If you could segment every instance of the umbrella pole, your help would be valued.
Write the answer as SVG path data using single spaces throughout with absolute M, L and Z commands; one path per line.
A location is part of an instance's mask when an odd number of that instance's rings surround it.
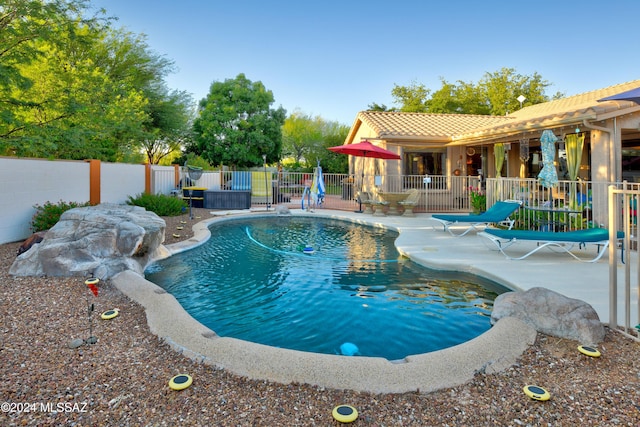
M 357 213 L 363 213 L 362 206 L 362 195 L 364 176 L 364 170 L 361 177 L 361 182 L 360 191 L 358 196 L 359 206 L 359 210 L 354 212 Z

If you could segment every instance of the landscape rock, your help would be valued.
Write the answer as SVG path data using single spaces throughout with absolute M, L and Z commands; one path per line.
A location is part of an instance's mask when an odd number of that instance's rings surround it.
M 122 271 L 129 270 L 142 274 L 151 257 L 164 240 L 166 226 L 164 220 L 152 212 L 136 206 L 109 204 L 102 204 L 95 206 L 74 208 L 62 214 L 59 222 L 47 232 L 42 241 L 17 257 L 10 269 L 10 274 L 16 276 L 92 276 L 105 280 Z
M 570 298 L 545 288 L 537 287 L 524 292 L 509 292 L 499 295 L 494 302 L 490 323 L 494 324 L 500 319 L 506 317 L 515 317 L 530 325 L 539 332 L 553 336 L 575 340 L 583 344 L 595 345 L 603 340 L 605 336 L 605 329 L 593 307 L 584 301 Z

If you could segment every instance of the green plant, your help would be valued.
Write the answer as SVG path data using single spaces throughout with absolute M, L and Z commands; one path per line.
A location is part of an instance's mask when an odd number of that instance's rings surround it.
M 174 216 L 181 215 L 187 206 L 183 199 L 161 194 L 154 194 L 142 193 L 134 197 L 130 195 L 127 204 L 143 207 L 147 210 L 155 213 L 159 216 Z
M 61 215 L 66 211 L 77 207 L 88 206 L 89 202 L 82 203 L 61 201 L 55 204 L 48 201 L 41 205 L 34 205 L 36 211 L 32 218 L 31 225 L 32 230 L 35 232 L 47 230 L 54 226 L 59 220 Z
M 470 205 L 474 213 L 478 213 L 486 211 L 486 195 L 481 189 L 477 189 L 472 187 L 469 193 Z

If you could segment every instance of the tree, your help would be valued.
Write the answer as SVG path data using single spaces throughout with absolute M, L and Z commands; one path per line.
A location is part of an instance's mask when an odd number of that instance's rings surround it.
M 517 110 L 521 107 L 517 98 L 521 95 L 526 98 L 522 105 L 532 105 L 548 101 L 549 99 L 545 94 L 545 88 L 551 84 L 545 80 L 536 72 L 531 76 L 526 76 L 516 73 L 516 70 L 512 68 L 503 68 L 495 73 L 486 73 L 479 83 L 479 87 L 483 90 L 490 108 L 490 114 L 497 115 L 504 115 Z
M 342 155 L 331 152 L 327 148 L 331 146 L 342 145 L 348 134 L 350 127 L 333 121 L 326 121 L 319 116 L 313 117 L 300 111 L 296 111 L 285 120 L 283 127 L 283 156 L 289 156 L 294 159 L 295 167 L 305 170 L 310 170 L 320 162 L 326 172 L 346 172 L 348 168 L 347 156 Z
M 299 111 L 295 111 L 285 120 L 282 128 L 283 140 L 283 148 L 282 155 L 292 157 L 297 165 L 302 161 L 306 161 L 314 147 L 322 143 L 323 136 L 322 132 L 324 124 L 323 120 L 318 116 L 314 118 Z
M 425 86 L 414 81 L 408 86 L 399 86 L 395 83 L 391 93 L 396 101 L 401 104 L 400 111 L 405 112 L 420 112 L 422 113 L 427 112 L 427 104 L 426 104 L 430 91 Z
M 343 145 L 350 131 L 350 126 L 344 125 L 337 122 L 328 122 L 325 127 L 324 130 L 323 146 L 317 158 L 322 166 L 324 171 L 328 173 L 348 173 L 348 156 L 330 151 L 328 147 Z
M 429 97 L 432 91 L 421 84 L 413 82 L 408 86 L 393 85 L 392 95 L 401 106 L 399 111 L 410 112 L 445 113 L 489 115 L 505 115 L 520 108 L 520 104 L 517 98 L 521 95 L 526 98 L 522 106 L 532 105 L 548 101 L 549 97 L 545 95 L 545 90 L 550 84 L 537 73 L 530 76 L 518 74 L 514 68 L 504 68 L 492 73 L 487 72 L 478 83 L 458 81 L 452 84 L 441 77 L 441 88 L 436 91 Z M 559 99 L 565 95 L 556 92 L 552 99 Z M 381 107 L 374 103 L 372 107 Z
M 163 85 L 158 85 L 154 90 L 147 93 L 150 99 L 147 109 L 150 119 L 145 125 L 146 135 L 142 140 L 141 146 L 144 151 L 147 161 L 152 164 L 158 164 L 169 156 L 179 154 L 192 140 L 192 134 L 191 130 L 193 118 L 191 113 L 192 99 L 191 95 L 183 91 L 170 91 Z
M 110 78 L 105 69 L 97 64 L 99 57 L 97 48 L 102 42 L 106 34 L 103 28 L 96 29 L 73 22 L 65 24 L 66 32 L 61 30 L 56 32 L 58 39 L 55 43 L 38 39 L 30 42 L 39 53 L 34 60 L 15 65 L 21 76 L 30 82 L 29 86 L 12 88 L 11 93 L 13 98 L 21 101 L 4 103 L 8 119 L 0 124 L 0 142 L 3 153 L 13 155 L 78 159 L 93 158 L 112 161 L 118 160 L 121 147 L 137 134 L 146 118 L 144 111 L 146 101 L 140 91 Z
M 396 111 L 396 109 L 387 107 L 385 104 L 378 104 L 374 102 L 370 104 L 369 104 L 367 108 L 367 111 L 377 111 L 381 112 Z
M 110 161 L 130 160 L 137 162 L 143 160 L 142 148 L 153 162 L 166 155 L 165 151 L 176 148 L 175 141 L 184 137 L 190 127 L 192 102 L 185 93 L 167 91 L 163 78 L 173 70 L 173 63 L 150 50 L 144 37 L 110 27 L 111 19 L 85 18 L 89 2 L 82 0 L 21 1 L 7 0 L 0 8 L 0 127 L 0 153 L 7 155 L 77 159 L 93 158 Z
M 280 159 L 282 148 L 282 128 L 287 112 L 281 107 L 273 109 L 269 106 L 275 101 L 272 92 L 266 89 L 261 82 L 252 82 L 241 73 L 234 79 L 228 79 L 223 82 L 214 82 L 207 97 L 200 101 L 198 114 L 193 126 L 195 141 L 187 150 L 203 157 L 212 164 L 225 164 L 237 167 L 250 167 L 263 165 L 263 155 L 266 155 L 266 163 L 274 163 Z
M 26 75 L 25 67 L 41 60 L 46 54 L 43 49 L 50 52 L 60 51 L 70 38 L 80 43 L 84 40 L 88 29 L 99 28 L 104 22 L 93 18 L 87 19 L 82 16 L 87 8 L 88 2 L 84 0 L 55 0 L 44 2 L 39 1 L 5 0 L 0 6 L 0 118 L 0 137 L 5 137 L 24 130 L 28 123 L 24 123 L 18 115 L 27 111 L 42 110 L 43 103 L 23 97 L 24 92 L 29 90 L 38 79 Z M 50 114 L 40 120 L 53 121 L 59 117 Z
M 81 17 L 88 7 L 88 0 L 55 0 L 45 1 L 4 0 L 0 7 L 0 91 L 5 101 L 20 102 L 9 95 L 14 87 L 25 89 L 30 86 L 32 81 L 20 73 L 19 65 L 30 63 L 37 59 L 41 53 L 33 40 L 45 40 L 52 44 L 59 44 L 63 41 L 58 37 L 61 31 L 75 31 L 76 27 L 64 28 L 65 23 L 74 22 L 87 26 L 96 27 L 101 21 L 94 17 L 89 19 Z

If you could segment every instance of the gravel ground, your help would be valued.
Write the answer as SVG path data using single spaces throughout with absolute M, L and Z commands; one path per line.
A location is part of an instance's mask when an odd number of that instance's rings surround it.
M 350 404 L 358 410 L 359 418 L 351 425 L 358 426 L 574 426 L 579 424 L 597 426 L 640 426 L 640 343 L 610 330 L 600 347 L 602 358 L 590 358 L 576 351 L 577 342 L 541 335 L 515 366 L 500 374 L 479 374 L 466 385 L 431 393 L 373 394 L 320 388 L 302 384 L 283 384 L 251 380 L 187 359 L 149 332 L 143 309 L 122 295 L 108 281 L 99 284 L 99 297 L 94 297 L 79 278 L 15 278 L 7 275 L 19 243 L 0 245 L 0 370 L 0 399 L 3 403 L 0 426 L 50 425 L 103 426 L 332 426 L 342 425 L 332 418 L 332 409 L 339 404 Z M 189 238 L 191 221 L 187 216 L 167 219 L 167 243 Z M 522 393 L 525 384 L 536 384 L 546 388 L 553 397 L 547 402 L 533 401 Z M 91 316 L 96 344 L 71 349 L 68 345 L 73 338 L 89 338 L 88 304 L 94 304 L 95 309 Z M 168 380 L 179 373 L 189 373 L 193 378 L 193 386 L 181 391 L 171 391 Z M 100 313 L 118 307 L 121 315 L 111 320 L 100 320 Z M 208 217 L 208 212 L 196 209 L 195 216 Z M 185 222 L 183 231 L 174 229 Z

